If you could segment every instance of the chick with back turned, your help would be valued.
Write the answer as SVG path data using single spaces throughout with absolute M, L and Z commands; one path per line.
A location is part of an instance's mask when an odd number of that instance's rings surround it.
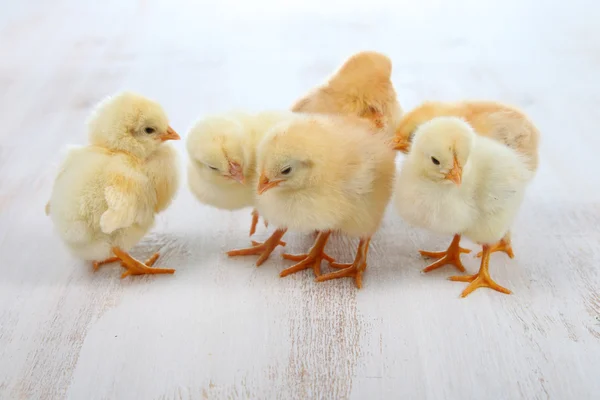
M 154 254 L 144 264 L 128 254 L 129 249 L 139 242 L 152 226 L 156 215 L 168 207 L 176 192 L 179 180 L 177 160 L 177 154 L 173 148 L 163 143 L 169 140 L 179 140 L 179 136 L 169 125 L 167 116 L 159 104 L 133 93 L 124 92 L 101 101 L 88 121 L 89 145 L 71 148 L 61 165 L 53 186 L 51 197 L 46 207 L 59 235 L 72 253 L 82 259 L 94 262 L 94 271 L 104 264 L 119 261 L 127 270 L 122 276 L 146 274 L 172 274 L 174 269 L 152 268 L 160 254 Z
M 396 94 L 391 80 L 392 64 L 389 58 L 383 54 L 372 51 L 363 51 L 353 55 L 341 65 L 325 83 L 313 89 L 306 95 L 295 102 L 291 109 L 295 112 L 327 114 L 336 114 L 361 117 L 370 120 L 376 127 L 388 133 L 391 138 L 394 134 L 394 130 L 401 117 L 402 110 L 397 100 Z
M 378 228 L 391 195 L 394 175 L 394 152 L 386 143 L 381 133 L 377 134 L 369 122 L 355 117 L 349 117 L 299 114 L 296 119 L 276 125 L 261 142 L 258 149 L 257 166 L 260 173 L 257 191 L 257 209 L 282 233 L 288 230 L 303 232 L 320 231 L 308 254 L 296 255 L 285 254 L 284 258 L 299 262 L 280 273 L 282 277 L 311 267 L 318 281 L 347 277 L 353 277 L 358 288 L 362 286 L 362 275 L 367 265 L 367 253 L 371 237 Z M 349 264 L 337 264 L 323 252 L 331 232 L 336 232 L 360 239 L 354 262 Z M 322 258 L 341 270 L 321 276 L 320 268 Z
M 188 133 L 186 145 L 189 157 L 188 172 L 188 184 L 192 192 L 200 202 L 220 209 L 233 210 L 254 206 L 254 193 L 257 181 L 255 155 L 257 143 L 272 125 L 290 116 L 290 112 L 271 111 L 252 114 L 241 112 L 233 112 L 204 118 L 195 123 Z M 254 209 L 252 213 L 252 221 L 250 229 L 250 236 L 254 235 L 259 218 L 258 212 Z
M 395 206 L 400 215 L 411 224 L 442 233 L 455 235 L 452 246 L 458 247 L 459 235 L 464 235 L 482 246 L 482 260 L 478 274 L 467 276 L 454 276 L 450 280 L 471 282 L 462 294 L 463 298 L 479 287 L 488 287 L 507 294 L 512 292 L 493 281 L 489 274 L 489 260 L 492 246 L 505 236 L 516 216 L 523 199 L 526 187 L 534 175 L 530 168 L 530 161 L 525 156 L 495 140 L 476 134 L 472 127 L 462 119 L 454 117 L 437 117 L 419 126 L 414 136 L 410 151 L 397 178 L 394 199 Z M 459 249 L 454 249 L 456 255 Z
M 525 156 L 528 167 L 532 172 L 537 171 L 539 154 L 539 131 L 525 114 L 513 106 L 491 101 L 469 101 L 451 102 L 429 101 L 406 113 L 402 118 L 396 129 L 394 140 L 395 149 L 405 153 L 409 151 L 414 134 L 419 126 L 436 117 L 443 116 L 452 116 L 462 118 L 472 126 L 477 134 L 487 137 L 503 144 Z M 438 258 L 438 260 L 425 269 L 425 273 L 447 264 L 454 264 L 460 271 L 464 271 L 460 258 L 460 253 L 469 253 L 470 251 L 459 246 L 460 236 L 457 234 L 447 251 L 437 252 L 421 251 L 424 256 Z M 512 259 L 514 255 L 511 243 L 510 230 L 499 242 L 491 246 L 490 252 L 503 251 Z M 483 254 L 479 252 L 478 257 Z

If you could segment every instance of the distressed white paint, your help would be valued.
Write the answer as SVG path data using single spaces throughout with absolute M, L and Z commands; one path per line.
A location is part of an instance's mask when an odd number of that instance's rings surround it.
M 600 105 L 600 5 L 592 1 L 477 0 L 433 1 L 294 1 L 286 6 L 276 0 L 206 2 L 202 7 L 185 0 L 158 0 L 87 2 L 71 0 L 4 0 L 0 17 L 0 308 L 0 398 L 147 399 L 153 398 L 354 399 L 591 399 L 600 397 L 600 232 L 600 194 L 598 112 Z M 177 268 L 176 275 L 119 279 L 121 269 L 114 264 L 97 272 L 66 254 L 43 211 L 63 144 L 84 141 L 83 121 L 96 100 L 121 88 L 131 88 L 161 100 L 181 133 L 200 115 L 241 107 L 252 110 L 287 107 L 310 87 L 322 81 L 345 57 L 363 48 L 384 51 L 394 60 L 393 79 L 401 102 L 407 110 L 425 99 L 492 98 L 515 104 L 530 114 L 543 133 L 541 167 L 514 228 L 515 261 L 496 253 L 492 258 L 492 273 L 498 283 L 515 291 L 511 297 L 480 289 L 466 299 L 457 298 L 465 285 L 445 280 L 453 271 L 441 269 L 426 277 L 419 272 L 427 263 L 418 256 L 417 248 L 440 249 L 450 240 L 409 228 L 391 211 L 373 242 L 363 289 L 358 292 L 350 280 L 314 284 L 309 271 L 280 280 L 278 272 L 290 264 L 276 256 L 257 270 L 252 258 L 228 260 L 223 251 L 246 245 L 250 211 L 226 213 L 198 205 L 183 186 L 174 205 L 161 218 L 154 232 L 135 249 L 139 258 L 159 249 L 163 255 L 157 265 Z M 331 254 L 350 260 L 354 244 L 338 237 L 328 246 Z M 309 238 L 288 234 L 288 249 L 301 252 L 309 243 Z M 477 260 L 465 255 L 467 269 L 476 270 Z

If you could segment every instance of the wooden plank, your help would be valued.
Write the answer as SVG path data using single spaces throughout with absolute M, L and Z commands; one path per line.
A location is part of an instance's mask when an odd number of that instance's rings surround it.
M 338 2 L 298 1 L 287 4 L 266 0 L 244 3 L 232 0 L 192 4 L 184 0 L 109 1 L 95 4 L 70 0 L 47 2 L 28 0 L 4 5 L 0 18 L 0 227 L 0 399 L 30 398 L 209 399 L 245 398 L 264 399 L 426 398 L 431 399 L 593 399 L 600 394 L 600 271 L 600 177 L 597 166 L 600 46 L 600 5 L 582 0 L 564 4 L 531 0 L 475 1 L 353 1 Z M 350 280 L 316 284 L 308 271 L 281 280 L 277 273 L 290 264 L 276 255 L 260 269 L 253 266 L 254 258 L 230 260 L 223 252 L 246 244 L 250 210 L 228 213 L 197 204 L 184 185 L 172 207 L 160 217 L 156 228 L 133 252 L 141 257 L 159 249 L 163 255 L 157 265 L 177 268 L 176 275 L 119 279 L 121 269 L 114 264 L 92 274 L 90 267 L 68 255 L 43 212 L 64 144 L 85 142 L 84 120 L 95 102 L 118 89 L 129 88 L 160 100 L 168 111 L 174 127 L 183 134 L 197 117 L 238 107 L 254 110 L 289 107 L 300 94 L 323 80 L 349 55 L 365 48 L 387 53 L 394 62 L 393 80 L 405 110 L 426 99 L 492 98 L 525 108 L 542 130 L 541 166 L 514 228 L 515 261 L 497 253 L 492 259 L 492 272 L 497 282 L 515 291 L 512 297 L 481 289 L 466 299 L 457 298 L 463 286 L 445 279 L 451 272 L 443 269 L 426 276 L 419 272 L 427 263 L 416 253 L 418 248 L 444 248 L 449 239 L 411 228 L 390 209 L 372 245 L 363 290 L 357 291 Z M 351 259 L 356 242 L 334 237 L 327 250 L 336 257 Z M 304 251 L 311 238 L 290 233 L 287 237 L 289 251 Z M 464 262 L 469 271 L 477 269 L 477 259 L 465 255 Z M 184 143 L 177 143 L 185 164 Z

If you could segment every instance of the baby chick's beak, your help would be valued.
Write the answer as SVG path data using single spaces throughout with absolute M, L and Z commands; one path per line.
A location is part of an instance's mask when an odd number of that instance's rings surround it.
M 394 150 L 400 151 L 405 153 L 407 152 L 409 147 L 408 143 L 404 138 L 397 136 L 393 138 L 393 146 Z
M 462 181 L 462 168 L 459 164 L 457 159 L 455 155 L 454 158 L 454 163 L 452 168 L 447 174 L 445 178 L 453 182 L 457 185 L 460 185 Z
M 179 140 L 181 138 L 173 128 L 169 126 L 166 132 L 160 136 L 161 141 L 175 140 Z
M 242 184 L 246 183 L 245 182 L 245 177 L 244 177 L 242 168 L 239 163 L 229 161 L 229 173 L 232 179 L 233 179 Z
M 262 173 L 259 179 L 259 182 L 257 190 L 259 195 L 272 188 L 280 184 L 282 180 L 271 181 Z

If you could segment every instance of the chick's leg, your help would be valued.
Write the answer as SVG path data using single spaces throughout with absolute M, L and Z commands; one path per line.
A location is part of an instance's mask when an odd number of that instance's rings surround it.
M 255 255 L 260 255 L 259 259 L 257 260 L 256 265 L 259 266 L 266 260 L 278 245 L 285 246 L 285 243 L 280 240 L 284 235 L 287 229 L 278 229 L 263 243 L 252 241 L 253 246 L 249 248 L 230 250 L 232 251 L 227 252 L 228 256 L 232 257 L 236 256 Z
M 370 242 L 370 238 L 367 239 L 361 239 L 358 245 L 356 256 L 354 262 L 350 264 L 330 263 L 331 266 L 335 268 L 341 268 L 340 270 L 317 277 L 315 281 L 319 282 L 346 277 L 354 277 L 356 286 L 359 290 L 362 286 L 362 275 L 367 266 L 367 254 Z
M 259 219 L 259 215 L 257 210 L 254 209 L 252 212 L 252 218 L 251 227 L 249 232 L 249 236 L 252 236 L 256 231 L 256 227 L 258 223 Z
M 505 294 L 511 294 L 511 291 L 499 285 L 490 278 L 489 271 L 489 261 L 491 250 L 490 246 L 484 245 L 482 250 L 482 257 L 480 269 L 478 273 L 474 275 L 462 276 L 453 276 L 448 279 L 453 281 L 470 282 L 466 289 L 461 293 L 461 297 L 465 297 L 480 287 L 487 287 Z
M 151 267 L 159 257 L 159 253 L 155 254 L 144 263 L 140 262 L 118 247 L 112 249 L 117 258 L 121 261 L 121 265 L 128 270 L 122 274 L 121 278 L 124 278 L 130 275 L 159 274 L 172 274 L 176 271 L 174 269 L 158 268 L 153 268 Z
M 507 233 L 499 242 L 495 244 L 490 247 L 490 253 L 501 251 L 506 253 L 511 259 L 514 258 L 514 254 L 511 243 L 510 233 Z M 482 257 L 483 252 L 479 252 L 476 257 Z
M 465 268 L 462 264 L 460 257 L 460 253 L 470 253 L 471 250 L 462 248 L 459 246 L 461 235 L 456 234 L 447 250 L 439 252 L 431 252 L 422 250 L 418 251 L 424 256 L 434 258 L 439 258 L 439 259 L 425 268 L 422 272 L 429 272 L 449 264 L 453 265 L 461 272 L 465 272 Z
M 312 268 L 315 275 L 317 277 L 321 275 L 321 268 L 320 270 L 321 261 L 324 259 L 330 262 L 334 261 L 332 258 L 325 254 L 324 249 L 331 233 L 330 231 L 320 232 L 319 233 L 313 245 L 307 254 L 300 254 L 296 255 L 288 254 L 283 254 L 282 258 L 294 261 L 299 261 L 298 263 L 284 270 L 280 273 L 280 277 L 284 277 L 297 272 L 310 268 Z

